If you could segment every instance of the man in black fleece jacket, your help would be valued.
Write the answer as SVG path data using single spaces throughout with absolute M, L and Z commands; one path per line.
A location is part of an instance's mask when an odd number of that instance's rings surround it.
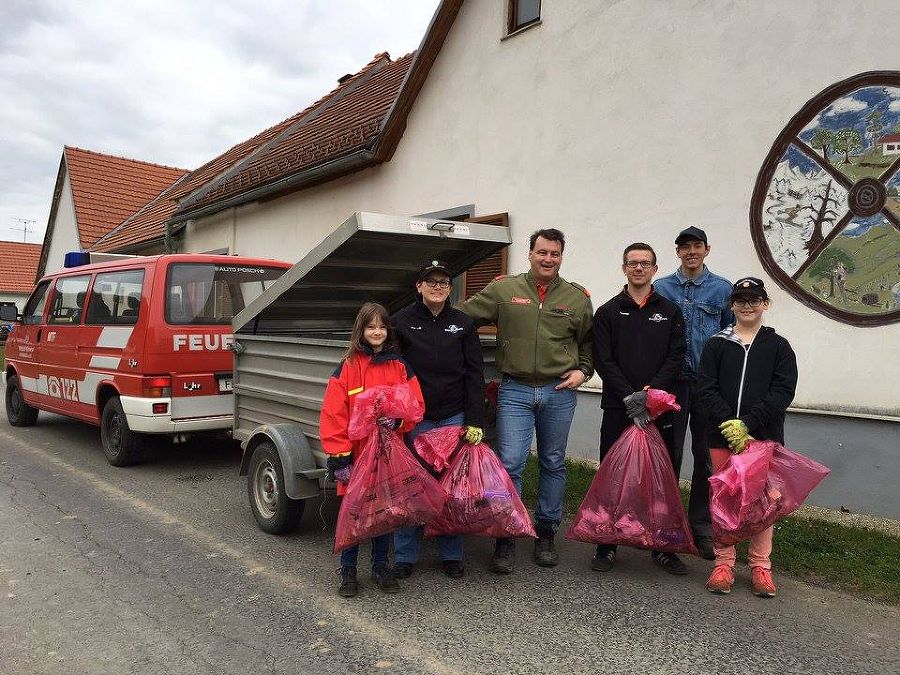
M 603 413 L 600 431 L 600 462 L 623 431 L 633 422 L 642 426 L 646 421 L 646 389 L 653 388 L 671 391 L 682 370 L 686 346 L 682 313 L 678 306 L 653 291 L 652 279 L 657 270 L 655 253 L 649 245 L 635 242 L 624 250 L 622 267 L 627 279 L 625 289 L 596 310 L 593 322 L 594 365 L 604 384 L 601 405 Z M 672 413 L 667 413 L 655 421 L 672 459 L 674 439 L 674 419 Z M 596 571 L 609 571 L 615 560 L 615 546 L 599 545 L 592 566 Z M 675 554 L 654 553 L 654 561 L 672 574 L 685 574 L 687 569 Z

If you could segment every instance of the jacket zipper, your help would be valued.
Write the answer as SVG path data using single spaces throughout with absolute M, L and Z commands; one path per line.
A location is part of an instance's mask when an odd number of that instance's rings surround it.
M 747 345 L 741 345 L 744 350 L 744 357 L 740 382 L 737 403 L 736 418 L 740 417 L 742 397 L 749 352 L 755 339 L 755 335 L 753 340 L 751 340 L 751 343 Z

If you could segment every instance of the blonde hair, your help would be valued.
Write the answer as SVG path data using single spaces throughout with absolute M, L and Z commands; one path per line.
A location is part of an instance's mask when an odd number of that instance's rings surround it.
M 365 328 L 376 319 L 380 320 L 386 328 L 387 336 L 383 348 L 394 347 L 394 332 L 390 321 L 390 317 L 385 307 L 377 303 L 367 302 L 360 309 L 356 317 L 351 334 L 348 348 L 344 355 L 344 359 L 348 360 L 353 356 L 363 352 L 363 346 L 366 345 L 364 335 Z

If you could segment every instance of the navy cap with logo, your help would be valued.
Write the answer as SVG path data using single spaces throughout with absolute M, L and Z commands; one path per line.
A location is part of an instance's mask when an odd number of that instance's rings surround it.
M 688 242 L 688 241 L 697 240 L 708 246 L 707 234 L 702 229 L 692 226 L 681 231 L 675 240 L 676 246 L 681 245 Z
M 431 274 L 435 272 L 441 272 L 452 278 L 452 275 L 449 266 L 445 262 L 435 259 L 431 259 L 423 264 L 418 275 L 418 281 L 423 281 Z
M 764 300 L 768 300 L 768 295 L 762 280 L 754 277 L 743 277 L 734 283 L 729 299 L 732 300 L 738 297 L 758 297 Z

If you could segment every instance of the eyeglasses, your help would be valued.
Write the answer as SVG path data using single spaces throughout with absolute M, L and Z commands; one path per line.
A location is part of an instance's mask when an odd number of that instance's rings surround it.
M 451 284 L 450 280 L 439 280 L 428 279 L 423 282 L 430 288 L 437 288 L 446 289 L 450 288 Z
M 755 308 L 759 307 L 762 303 L 763 299 L 759 297 L 750 297 L 752 298 L 738 299 L 733 299 L 732 303 L 735 307 L 744 308 L 748 307 Z
M 626 267 L 630 269 L 636 269 L 639 267 L 642 269 L 649 269 L 655 266 L 655 264 L 651 262 L 645 261 L 627 261 L 625 264 Z

